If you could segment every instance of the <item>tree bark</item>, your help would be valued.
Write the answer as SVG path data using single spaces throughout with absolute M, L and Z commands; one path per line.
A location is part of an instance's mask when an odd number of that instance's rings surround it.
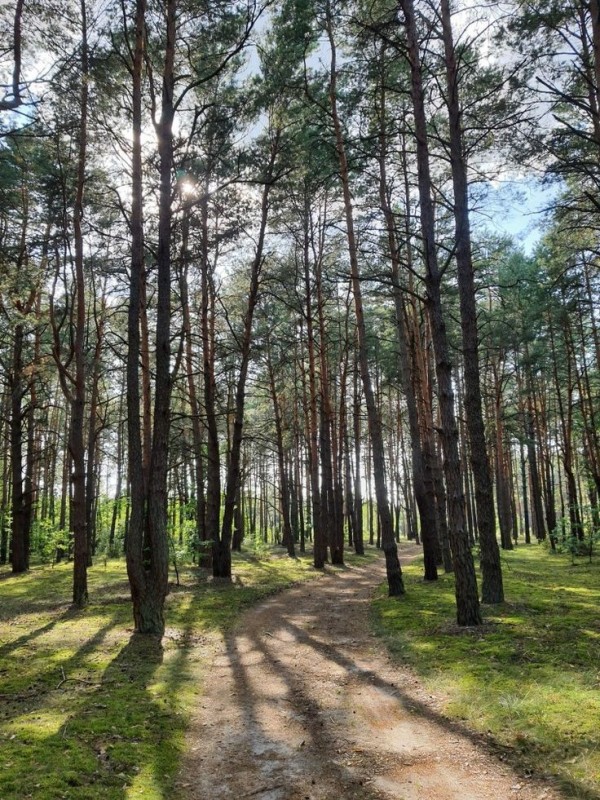
M 327 30 L 331 51 L 331 60 L 329 93 L 331 110 L 343 197 L 350 268 L 350 276 L 353 293 L 357 331 L 360 370 L 366 406 L 370 437 L 372 444 L 374 478 L 382 545 L 385 556 L 389 596 L 403 595 L 405 590 L 391 518 L 385 472 L 385 458 L 380 414 L 376 404 L 372 384 L 367 348 L 367 341 L 359 266 L 353 215 L 353 210 L 348 165 L 342 129 L 337 106 L 337 78 L 336 47 L 330 9 L 328 4 L 327 9 Z
M 202 564 L 207 567 L 214 568 L 213 562 L 215 543 L 219 541 L 221 496 L 220 451 L 216 411 L 217 388 L 215 374 L 214 331 L 214 290 L 210 274 L 208 232 L 208 195 L 210 167 L 207 167 L 207 173 L 203 187 L 203 195 L 200 206 L 201 250 L 200 258 L 201 278 L 201 301 L 200 318 L 203 366 L 204 409 L 206 417 L 207 451 L 206 474 L 206 507 L 205 520 L 206 542 L 212 542 L 209 559 Z
M 13 345 L 12 365 L 9 385 L 11 394 L 10 437 L 10 459 L 12 475 L 12 493 L 11 514 L 12 518 L 11 541 L 11 564 L 13 573 L 17 574 L 27 571 L 29 567 L 29 551 L 27 545 L 27 537 L 23 489 L 23 419 L 22 402 L 24 394 L 23 383 L 23 359 L 24 325 L 20 323 L 15 326 Z
M 133 66 L 132 107 L 132 207 L 130 224 L 132 244 L 128 318 L 127 383 L 127 418 L 128 464 L 130 495 L 129 515 L 126 528 L 125 544 L 127 568 L 132 598 L 135 629 L 141 632 L 145 628 L 145 619 L 149 616 L 145 610 L 146 598 L 146 577 L 143 528 L 146 511 L 146 487 L 143 460 L 139 363 L 141 343 L 140 325 L 144 260 L 143 199 L 141 138 L 142 126 L 142 86 L 145 43 L 145 0 L 136 0 L 135 37 Z
M 200 566 L 206 566 L 206 554 L 201 551 L 202 543 L 206 541 L 206 502 L 204 480 L 203 445 L 202 426 L 200 416 L 200 411 L 194 374 L 194 364 L 192 342 L 192 330 L 189 305 L 187 268 L 182 273 L 180 287 L 185 343 L 185 366 L 192 427 L 192 434 L 196 514 L 196 539 L 195 548 L 198 552 Z M 181 246 L 185 257 L 187 253 L 187 233 Z
M 411 448 L 412 482 L 419 515 L 424 557 L 424 579 L 430 581 L 437 580 L 436 549 L 437 530 L 434 504 L 427 492 L 417 405 L 411 373 L 408 345 L 404 304 L 400 287 L 400 269 L 394 217 L 388 194 L 387 166 L 386 162 L 387 154 L 386 115 L 384 68 L 385 49 L 382 45 L 380 100 L 379 165 L 379 199 L 385 222 L 393 288 L 400 377 L 407 407 Z M 407 206 L 410 200 L 406 197 Z
M 73 488 L 71 526 L 73 533 L 73 606 L 83 608 L 88 602 L 87 578 L 88 550 L 86 515 L 86 479 L 84 434 L 86 391 L 85 341 L 86 335 L 86 296 L 82 223 L 84 212 L 84 198 L 87 146 L 89 58 L 87 36 L 87 12 L 85 0 L 80 0 L 80 7 L 82 20 L 80 114 L 76 192 L 73 213 L 73 230 L 75 249 L 75 325 L 73 351 L 73 358 L 75 366 L 71 404 L 71 419 L 69 435 L 69 449 L 72 460 L 72 482 Z
M 475 504 L 481 556 L 482 582 L 482 602 L 496 604 L 504 601 L 503 585 L 499 551 L 495 529 L 495 515 L 491 472 L 486 443 L 481 394 L 478 348 L 477 314 L 469 216 L 467 170 L 464 148 L 459 95 L 459 74 L 453 38 L 449 0 L 441 0 L 441 15 L 445 55 L 450 145 L 450 156 L 454 196 L 455 239 L 462 336 L 465 389 L 465 405 L 472 471 L 475 485 Z
M 0 100 L 0 111 L 9 111 L 18 108 L 23 102 L 21 91 L 22 41 L 22 35 L 21 24 L 24 5 L 24 0 L 17 0 L 13 20 L 13 44 L 12 48 L 13 54 L 12 89 L 12 93 Z
M 285 460 L 285 451 L 284 447 L 282 418 L 277 391 L 274 368 L 272 360 L 270 342 L 267 337 L 267 367 L 269 378 L 269 386 L 273 408 L 276 436 L 277 460 L 279 475 L 279 483 L 282 523 L 282 543 L 291 558 L 295 557 L 295 547 L 291 524 L 290 509 L 290 498 L 288 476 Z
M 404 13 L 408 45 L 408 56 L 411 74 L 411 94 L 413 105 L 417 155 L 418 178 L 422 233 L 426 271 L 425 281 L 428 299 L 428 309 L 435 352 L 440 411 L 442 428 L 441 435 L 444 452 L 444 467 L 448 500 L 448 513 L 449 535 L 455 575 L 455 589 L 457 608 L 457 620 L 459 625 L 479 625 L 481 621 L 476 576 L 465 523 L 465 513 L 458 446 L 458 433 L 455 419 L 450 357 L 444 318 L 441 303 L 441 276 L 438 265 L 435 237 L 435 221 L 430 192 L 431 184 L 424 98 L 418 40 L 413 0 L 401 0 L 401 7 Z
M 316 367 L 313 296 L 310 271 L 311 267 L 309 254 L 311 226 L 310 219 L 311 211 L 308 187 L 305 183 L 304 192 L 303 229 L 303 260 L 305 291 L 305 297 L 309 386 L 308 443 L 313 532 L 313 563 L 316 570 L 324 567 L 327 556 L 327 545 L 323 528 L 321 494 L 319 482 L 318 417 L 318 397 Z
M 91 392 L 89 406 L 87 440 L 86 479 L 86 525 L 88 556 L 88 566 L 92 566 L 92 556 L 94 555 L 96 534 L 95 529 L 96 495 L 95 489 L 98 476 L 96 464 L 97 460 L 97 447 L 101 424 L 99 417 L 101 361 L 104 335 L 106 305 L 106 296 L 101 297 L 100 319 L 96 319 L 96 340 L 91 368 Z
M 147 510 L 145 534 L 149 550 L 149 568 L 145 579 L 153 602 L 146 607 L 149 612 L 140 627 L 141 632 L 164 634 L 164 604 L 168 589 L 169 552 L 167 526 L 167 491 L 171 390 L 170 360 L 171 318 L 171 240 L 172 220 L 171 205 L 173 162 L 173 139 L 176 29 L 177 0 L 167 0 L 165 11 L 166 37 L 162 85 L 162 107 L 157 131 L 160 181 L 158 217 L 157 282 L 154 409 Z
M 131 488 L 131 509 L 126 542 L 127 565 L 132 595 L 134 621 L 136 632 L 161 636 L 164 632 L 164 604 L 168 588 L 167 485 L 171 385 L 170 366 L 171 182 L 173 163 L 172 131 L 174 115 L 174 62 L 176 23 L 176 0 L 167 0 L 165 11 L 166 40 L 162 84 L 162 103 L 161 116 L 157 126 L 160 181 L 157 260 L 158 290 L 156 317 L 156 348 L 154 420 L 149 474 L 146 483 L 142 442 L 139 365 L 142 288 L 144 277 L 144 253 L 141 140 L 142 120 L 142 84 L 145 44 L 145 0 L 137 0 L 136 7 L 133 85 L 132 219 L 132 257 L 128 326 L 128 360 L 127 364 L 129 472 Z
M 236 495 L 239 487 L 241 450 L 243 435 L 246 384 L 252 343 L 254 313 L 259 296 L 260 281 L 269 208 L 269 195 L 275 179 L 275 163 L 279 152 L 280 130 L 276 129 L 270 145 L 269 161 L 265 175 L 261 203 L 261 213 L 259 231 L 255 253 L 251 268 L 248 302 L 244 319 L 244 326 L 240 345 L 241 351 L 241 360 L 235 394 L 233 430 L 226 482 L 223 517 L 220 537 L 213 541 L 213 573 L 214 577 L 231 578 L 231 538 Z
M 363 512 L 362 482 L 361 471 L 361 408 L 360 385 L 358 364 L 354 370 L 353 403 L 354 445 L 354 505 L 355 511 L 354 550 L 357 555 L 364 555 L 364 535 Z

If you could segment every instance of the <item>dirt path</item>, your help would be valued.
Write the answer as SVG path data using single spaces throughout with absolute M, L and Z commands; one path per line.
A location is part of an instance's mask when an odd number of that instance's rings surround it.
M 260 800 L 485 800 L 558 800 L 552 787 L 521 778 L 437 714 L 434 705 L 413 674 L 393 666 L 381 646 L 368 630 L 368 601 L 375 586 L 385 578 L 380 563 L 333 573 L 319 580 L 288 590 L 246 613 L 213 660 L 205 692 L 188 736 L 188 751 L 178 784 L 185 800 L 221 800 L 249 798 Z

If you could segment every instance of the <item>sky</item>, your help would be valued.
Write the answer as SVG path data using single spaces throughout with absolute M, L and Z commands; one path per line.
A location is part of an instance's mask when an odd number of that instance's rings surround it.
M 531 253 L 544 233 L 546 211 L 558 194 L 558 187 L 545 185 L 538 179 L 526 176 L 492 183 L 486 187 L 486 196 L 478 200 L 472 213 L 472 219 L 475 227 L 482 227 L 495 233 L 511 235 L 527 254 Z

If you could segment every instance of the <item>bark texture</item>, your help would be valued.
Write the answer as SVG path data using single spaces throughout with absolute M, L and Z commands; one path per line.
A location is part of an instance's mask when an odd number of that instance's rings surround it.
M 427 290 L 428 310 L 435 353 L 440 415 L 448 509 L 448 530 L 454 568 L 458 625 L 476 625 L 481 623 L 481 619 L 475 570 L 466 527 L 464 494 L 462 483 L 452 380 L 452 371 L 445 323 L 441 301 L 441 276 L 438 265 L 435 237 L 435 220 L 431 194 L 431 183 L 428 142 L 418 37 L 413 0 L 401 0 L 401 7 L 404 13 L 411 78 L 411 95 L 413 106 L 417 156 L 419 195 Z
M 447 101 L 449 124 L 451 169 L 453 183 L 456 257 L 459 293 L 465 390 L 465 405 L 472 471 L 475 487 L 476 514 L 481 556 L 482 582 L 482 600 L 486 603 L 502 603 L 504 598 L 499 549 L 496 537 L 493 487 L 485 434 L 481 394 L 476 300 L 468 203 L 467 165 L 464 152 L 459 93 L 459 73 L 453 38 L 449 0 L 441 0 L 441 13 L 446 67 Z
M 340 177 L 342 185 L 351 280 L 356 321 L 360 372 L 365 399 L 370 437 L 372 444 L 373 467 L 376 499 L 381 533 L 381 543 L 384 551 L 389 595 L 396 596 L 405 593 L 404 585 L 393 528 L 386 482 L 384 447 L 380 414 L 376 404 L 372 383 L 367 348 L 367 342 L 357 248 L 354 224 L 349 172 L 343 133 L 337 107 L 337 77 L 336 48 L 330 11 L 328 6 L 327 30 L 331 52 L 330 85 L 329 89 L 331 113 L 333 122 Z

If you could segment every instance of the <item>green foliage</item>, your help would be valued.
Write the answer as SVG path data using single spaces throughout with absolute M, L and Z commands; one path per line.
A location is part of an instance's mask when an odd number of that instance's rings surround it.
M 581 564 L 576 567 L 536 546 L 506 552 L 503 566 L 506 594 L 511 600 L 500 607 L 488 607 L 484 627 L 462 631 L 453 624 L 453 577 L 441 576 L 438 586 L 421 582 L 419 566 L 411 565 L 406 570 L 407 595 L 401 604 L 384 596 L 383 588 L 374 604 L 374 625 L 395 656 L 422 675 L 429 689 L 445 697 L 444 713 L 489 736 L 508 751 L 519 767 L 559 776 L 571 798 L 597 798 L 600 781 L 600 697 L 599 693 L 600 629 L 597 612 L 600 599 L 600 575 L 596 565 Z
M 554 551 L 559 554 L 570 554 L 572 566 L 576 564 L 578 558 L 585 557 L 591 562 L 600 549 L 600 529 L 594 524 L 592 510 L 588 507 L 581 507 L 584 521 L 581 536 L 573 532 L 569 517 L 564 517 L 558 520 L 558 526 L 554 533 L 552 539 L 547 539 L 547 545 L 550 549 L 554 540 Z
M 25 576 L 0 575 L 0 649 L 2 684 L 0 719 L 1 764 L 0 793 L 1 800 L 20 800 L 25 796 L 39 800 L 117 800 L 134 797 L 155 800 L 173 796 L 174 782 L 190 711 L 201 690 L 202 675 L 209 669 L 211 648 L 235 622 L 242 609 L 289 584 L 315 576 L 308 559 L 235 554 L 233 583 L 223 585 L 211 582 L 188 567 L 180 568 L 181 585 L 172 589 L 167 608 L 168 627 L 162 645 L 153 637 L 131 636 L 129 591 L 123 561 L 111 560 L 89 570 L 91 605 L 83 611 L 70 611 L 66 600 L 70 595 L 71 566 L 65 565 L 35 569 Z
M 96 553 L 108 557 L 117 557 L 124 552 L 124 540 L 125 534 L 126 512 L 128 502 L 127 498 L 122 497 L 117 500 L 100 496 L 97 501 L 96 528 Z M 116 509 L 114 540 L 111 545 L 110 534 L 115 505 Z
M 32 527 L 32 549 L 35 554 L 43 564 L 51 564 L 55 561 L 57 550 L 68 552 L 71 542 L 71 537 L 70 532 L 56 528 L 49 519 L 36 521 Z

